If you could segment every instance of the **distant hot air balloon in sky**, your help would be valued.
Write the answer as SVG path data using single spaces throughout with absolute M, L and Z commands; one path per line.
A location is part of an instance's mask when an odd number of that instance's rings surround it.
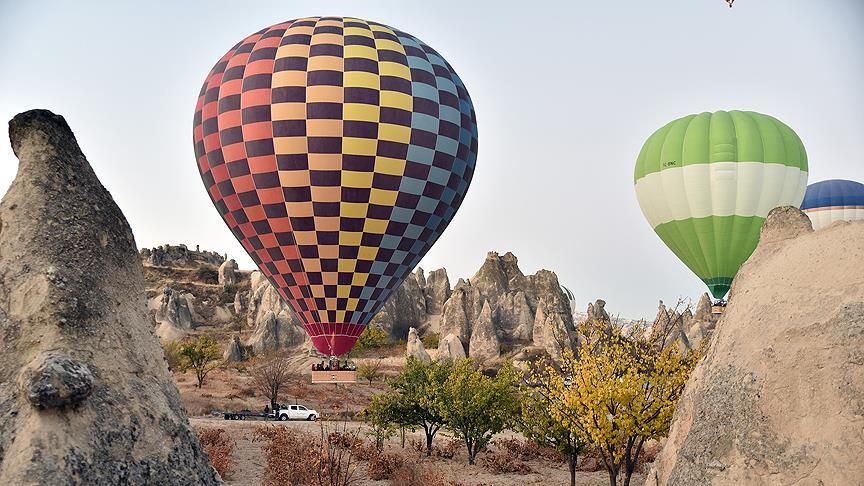
M 864 184 L 847 180 L 834 179 L 815 183 L 808 186 L 801 207 L 811 220 L 814 229 L 818 230 L 838 221 L 851 221 L 864 220 Z
M 335 357 L 349 351 L 372 317 L 440 236 L 457 211 L 471 182 L 477 154 L 477 126 L 472 102 L 460 78 L 442 56 L 414 36 L 381 24 L 354 18 L 318 17 L 288 21 L 260 30 L 237 43 L 214 66 L 201 89 L 194 117 L 194 143 L 198 166 L 207 191 L 223 219 L 258 266 L 301 319 L 317 350 Z
M 720 111 L 685 116 L 662 127 L 649 137 L 638 156 L 634 177 L 637 199 L 648 222 L 663 241 L 708 287 L 715 298 L 722 300 L 739 268 L 757 246 L 762 223 L 770 210 L 783 205 L 799 206 L 803 198 L 808 176 L 807 156 L 801 140 L 787 125 L 772 117 L 754 112 Z

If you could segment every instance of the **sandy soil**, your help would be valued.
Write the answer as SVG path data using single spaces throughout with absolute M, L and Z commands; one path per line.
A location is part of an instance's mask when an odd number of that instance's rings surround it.
M 426 465 L 447 479 L 457 480 L 466 485 L 476 486 L 557 485 L 569 484 L 569 474 L 564 463 L 558 464 L 543 460 L 526 461 L 533 472 L 524 475 L 492 473 L 479 464 L 472 466 L 467 465 L 467 457 L 462 449 L 453 459 L 429 458 L 417 453 L 409 447 L 402 449 L 398 438 L 393 438 L 387 445 L 388 452 L 404 454 L 412 460 Z M 226 484 L 236 486 L 262 485 L 266 463 L 260 449 L 260 444 L 251 440 L 255 427 L 288 427 L 312 435 L 320 434 L 321 423 L 310 422 L 234 421 L 228 421 L 211 417 L 190 418 L 193 428 L 222 428 L 237 442 L 234 452 L 235 466 L 226 479 Z M 605 471 L 578 472 L 577 483 L 581 486 L 604 486 L 608 484 L 608 477 Z M 369 486 L 374 485 L 379 486 L 388 485 L 390 481 L 375 481 L 365 478 L 366 463 L 360 462 L 356 473 L 361 479 L 358 485 Z M 332 428 L 345 426 L 351 431 L 361 428 L 360 433 L 363 437 L 363 424 L 359 422 L 324 422 L 325 426 Z M 419 441 L 423 439 L 422 432 L 406 433 L 406 446 L 412 439 Z M 443 444 L 451 438 L 440 431 L 435 443 Z M 635 485 L 643 484 L 645 475 L 636 474 L 631 483 Z M 500 437 L 514 437 L 513 433 L 504 433 Z M 482 464 L 482 452 L 477 461 Z

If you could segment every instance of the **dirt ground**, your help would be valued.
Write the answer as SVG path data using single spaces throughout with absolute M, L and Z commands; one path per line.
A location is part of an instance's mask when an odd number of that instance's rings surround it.
M 464 448 L 452 459 L 436 457 L 428 458 L 410 448 L 410 440 L 421 441 L 424 437 L 421 431 L 406 434 L 406 449 L 402 448 L 398 436 L 387 443 L 387 452 L 402 454 L 427 466 L 449 480 L 457 480 L 462 484 L 474 486 L 559 485 L 569 484 L 569 474 L 564 463 L 557 464 L 546 460 L 524 461 L 533 472 L 526 474 L 494 474 L 482 466 L 483 452 L 478 457 L 478 465 L 468 466 Z M 320 435 L 322 423 L 312 422 L 281 422 L 249 420 L 245 421 L 228 421 L 212 417 L 198 417 L 189 419 L 196 430 L 207 428 L 223 428 L 236 442 L 234 453 L 235 465 L 225 479 L 229 486 L 257 486 L 263 483 L 266 461 L 260 450 L 261 443 L 251 440 L 256 427 L 288 427 L 312 435 Z M 577 484 L 581 486 L 608 486 L 608 476 L 605 471 L 577 472 Z M 388 486 L 389 481 L 374 481 L 366 478 L 365 463 L 359 462 L 355 473 L 361 480 L 356 484 L 364 486 Z M 324 426 L 330 429 L 346 427 L 350 432 L 359 428 L 361 437 L 365 437 L 362 422 L 324 422 Z M 436 443 L 444 444 L 450 439 L 443 430 L 436 437 Z M 644 484 L 644 475 L 638 474 L 633 477 L 632 485 Z M 499 437 L 514 437 L 513 433 L 504 433 Z

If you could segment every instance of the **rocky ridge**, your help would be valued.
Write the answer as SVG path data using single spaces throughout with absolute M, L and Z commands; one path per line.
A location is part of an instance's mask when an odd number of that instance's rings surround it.
M 452 290 L 447 272 L 444 268 L 427 273 L 420 267 L 394 292 L 370 324 L 385 330 L 394 339 L 408 339 L 412 327 L 418 336 L 436 333 L 442 338 L 451 337 L 446 342 L 445 356 L 469 356 L 481 362 L 493 364 L 529 348 L 536 352 L 558 355 L 562 345 L 572 346 L 573 314 L 567 297 L 553 272 L 545 270 L 526 276 L 519 270 L 517 258 L 511 253 L 499 254 L 491 251 L 477 273 L 471 279 L 460 279 Z M 248 273 L 237 270 L 231 260 L 224 260 L 212 282 L 194 282 L 203 269 L 215 266 L 208 261 L 198 261 L 198 266 L 173 268 L 152 265 L 145 258 L 145 269 L 155 285 L 165 283 L 164 287 L 151 291 L 150 308 L 157 334 L 165 341 L 180 339 L 192 332 L 215 330 L 224 325 L 244 333 L 243 345 L 250 347 L 256 355 L 278 353 L 314 355 L 314 349 L 299 320 L 266 278 L 258 270 Z M 186 252 L 186 262 L 192 261 L 189 256 L 213 252 Z M 164 272 L 181 272 L 168 278 Z M 454 346 L 453 339 L 459 340 L 460 347 Z M 166 246 L 184 249 L 184 245 Z

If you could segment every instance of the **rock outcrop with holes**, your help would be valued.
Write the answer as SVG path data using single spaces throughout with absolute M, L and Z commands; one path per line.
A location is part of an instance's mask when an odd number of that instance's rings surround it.
M 794 207 L 773 209 L 763 226 L 759 246 L 738 273 L 730 293 L 729 303 L 712 336 L 706 355 L 694 370 L 676 410 L 668 440 L 648 475 L 647 485 L 692 485 L 859 484 L 864 476 L 864 438 L 864 285 L 864 222 L 840 224 L 814 233 L 806 216 Z
M 414 358 L 422 362 L 430 362 L 431 358 L 425 349 L 425 347 L 418 334 L 416 329 L 412 327 L 409 330 L 406 347 L 406 356 Z
M 8 125 L 12 147 L 20 162 L 17 176 L 0 204 L 0 373 L 0 484 L 19 485 L 54 484 L 151 484 L 174 485 L 220 483 L 189 424 L 145 310 L 142 264 L 130 227 L 109 193 L 100 183 L 63 118 L 41 109 L 19 114 Z

